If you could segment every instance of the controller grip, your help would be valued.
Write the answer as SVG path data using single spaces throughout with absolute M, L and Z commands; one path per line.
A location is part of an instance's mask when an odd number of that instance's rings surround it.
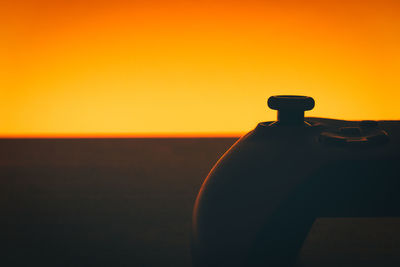
M 301 183 L 294 187 L 290 194 L 276 203 L 277 198 L 262 202 L 256 200 L 268 197 L 260 185 L 251 187 L 251 192 L 236 196 L 239 200 L 235 201 L 232 195 L 220 210 L 227 211 L 226 215 L 219 217 L 217 212 L 211 214 L 207 212 L 217 206 L 228 197 L 227 192 L 232 189 L 232 183 L 223 190 L 219 190 L 212 195 L 220 197 L 219 201 L 213 199 L 208 203 L 203 200 L 204 208 L 199 220 L 212 227 L 204 228 L 203 234 L 209 234 L 211 228 L 224 220 L 220 228 L 226 231 L 225 236 L 209 235 L 200 250 L 206 253 L 197 255 L 200 263 L 194 266 L 271 266 L 294 266 L 303 243 L 313 223 L 317 217 L 365 217 L 400 216 L 400 195 L 398 191 L 400 187 L 398 160 L 395 158 L 382 160 L 356 161 L 339 160 L 314 171 L 309 177 L 303 177 Z M 290 180 L 276 176 L 267 180 L 269 186 L 282 180 L 286 185 Z M 224 173 L 213 177 L 215 182 L 224 176 Z M 266 210 L 274 210 L 265 216 Z M 211 189 L 202 193 L 213 193 Z M 239 185 L 233 191 L 238 193 Z M 230 178 L 234 177 L 234 173 L 230 172 Z M 247 206 L 239 211 L 239 206 Z M 285 186 L 282 190 L 289 188 Z

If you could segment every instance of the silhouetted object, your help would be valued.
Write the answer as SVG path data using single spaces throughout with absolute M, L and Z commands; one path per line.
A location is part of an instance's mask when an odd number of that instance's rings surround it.
M 252 131 L 241 138 L 227 151 L 210 172 L 200 191 L 195 204 L 193 216 L 192 249 L 194 266 L 292 266 L 312 224 L 317 217 L 365 217 L 400 216 L 400 150 L 400 121 L 348 121 L 319 118 L 304 118 L 304 111 L 314 108 L 314 101 L 311 97 L 295 96 L 273 96 L 268 101 L 269 108 L 278 110 L 278 122 L 262 122 Z
M 304 117 L 304 111 L 310 110 L 314 108 L 315 103 L 313 98 L 309 97 L 302 96 L 284 95 L 279 96 L 273 96 L 268 99 L 268 105 L 271 109 L 278 110 L 277 123 L 282 124 L 305 124 Z

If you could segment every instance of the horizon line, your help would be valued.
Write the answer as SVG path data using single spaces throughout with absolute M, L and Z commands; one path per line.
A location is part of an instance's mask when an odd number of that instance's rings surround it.
M 120 139 L 135 138 L 237 138 L 245 134 L 245 132 L 237 132 L 215 133 L 211 132 L 199 133 L 192 133 L 187 133 L 124 133 L 61 133 L 47 133 L 25 134 L 0 134 L 0 139 L 103 139 L 107 138 L 111 139 L 115 139 L 122 138 Z

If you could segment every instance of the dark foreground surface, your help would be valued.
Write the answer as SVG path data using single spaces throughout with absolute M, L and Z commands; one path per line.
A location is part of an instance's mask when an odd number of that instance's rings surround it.
M 0 266 L 190 266 L 190 255 L 189 251 L 191 212 L 197 191 L 212 165 L 236 139 L 72 139 L 0 140 L 0 228 L 1 248 Z
M 190 231 L 192 207 L 198 190 L 211 167 L 224 152 L 237 139 L 231 138 L 200 138 L 196 139 L 34 139 L 0 140 L 0 266 L 190 266 Z M 400 266 L 400 220 L 391 218 L 381 219 L 321 219 L 316 222 L 303 248 L 300 260 L 301 266 Z

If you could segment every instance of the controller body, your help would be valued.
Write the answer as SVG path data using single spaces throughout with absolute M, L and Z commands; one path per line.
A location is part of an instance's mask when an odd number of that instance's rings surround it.
M 252 131 L 241 138 L 223 155 L 210 172 L 201 188 L 196 201 L 193 214 L 192 247 L 193 262 L 195 266 L 291 266 L 295 264 L 298 253 L 316 217 L 365 217 L 400 216 L 400 121 L 348 121 L 319 118 L 295 118 L 297 122 L 301 119 L 302 123 L 293 123 L 283 117 L 282 112 L 281 120 L 274 122 L 262 122 Z

